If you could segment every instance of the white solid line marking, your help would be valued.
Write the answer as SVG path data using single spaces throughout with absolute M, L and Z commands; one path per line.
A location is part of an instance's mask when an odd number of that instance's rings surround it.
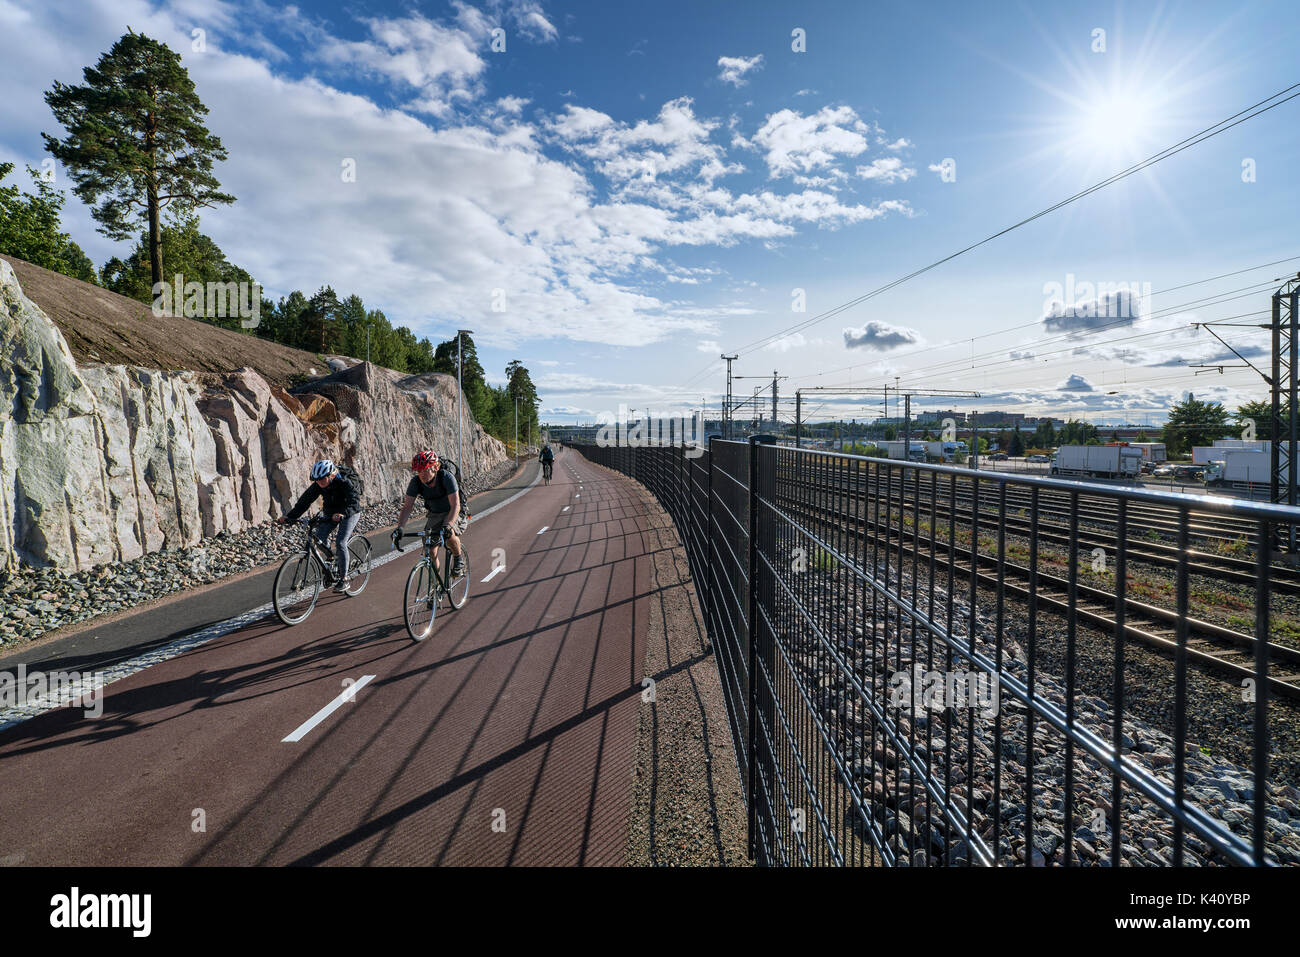
M 365 675 L 350 685 L 332 701 L 301 725 L 287 737 L 282 739 L 282 743 L 298 742 L 317 725 L 341 706 L 345 701 L 354 700 L 356 691 L 373 679 L 376 675 Z
M 547 530 L 548 530 L 549 526 L 546 526 L 539 530 L 538 535 L 539 535 L 543 533 Z
M 481 579 L 481 583 L 485 583 L 489 581 L 501 572 L 505 571 L 506 567 L 505 565 L 499 565 L 492 570 L 485 578 Z
M 572 506 L 566 506 L 561 510 L 563 511 L 567 511 Z

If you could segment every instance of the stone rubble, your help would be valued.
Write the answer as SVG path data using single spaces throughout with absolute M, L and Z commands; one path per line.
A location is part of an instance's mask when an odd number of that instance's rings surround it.
M 0 571 L 0 651 L 6 651 L 54 629 L 144 604 L 173 593 L 212 583 L 262 566 L 273 565 L 302 546 L 304 530 L 265 522 L 237 533 L 223 532 L 187 547 L 147 553 L 129 561 L 110 563 L 83 570 L 19 567 L 7 575 Z M 393 526 L 399 513 L 400 498 L 367 506 L 356 529 L 360 534 Z M 465 481 L 471 497 L 506 480 L 515 471 L 512 459 L 502 462 L 487 474 Z M 408 527 L 422 520 L 423 509 L 418 503 Z

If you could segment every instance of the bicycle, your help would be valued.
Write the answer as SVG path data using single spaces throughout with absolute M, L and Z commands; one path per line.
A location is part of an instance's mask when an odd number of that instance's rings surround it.
M 404 538 L 420 538 L 423 544 L 423 555 L 410 571 L 404 592 L 404 618 L 408 632 L 414 641 L 421 641 L 430 634 L 437 611 L 445 595 L 454 609 L 463 607 L 468 598 L 469 582 L 469 561 L 466 547 L 462 540 L 463 573 L 452 580 L 451 569 L 455 559 L 446 543 L 446 526 L 439 528 L 436 538 L 432 532 L 403 533 L 398 536 L 397 551 L 401 552 L 400 540 Z M 439 547 L 444 553 L 440 563 L 435 560 Z
M 544 481 L 544 485 L 549 485 L 551 480 L 553 462 L 542 462 L 542 466 Z
M 334 551 L 328 544 L 322 545 L 313 533 L 316 527 L 325 519 L 323 514 L 319 513 L 309 519 L 300 519 L 296 524 L 307 525 L 306 544 L 303 551 L 289 554 L 277 573 L 273 588 L 273 605 L 278 618 L 287 625 L 295 625 L 305 620 L 314 608 L 323 586 L 334 582 Z M 371 571 L 370 563 L 371 547 L 363 535 L 354 534 L 347 545 L 350 559 L 346 593 L 350 598 L 360 595 L 368 583 Z

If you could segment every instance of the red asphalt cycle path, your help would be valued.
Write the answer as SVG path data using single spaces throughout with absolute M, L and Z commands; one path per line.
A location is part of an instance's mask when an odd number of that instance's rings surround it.
M 268 618 L 107 686 L 99 719 L 65 706 L 0 733 L 0 863 L 46 865 L 621 864 L 627 831 L 651 577 L 644 508 L 629 481 L 566 451 L 556 462 L 553 480 L 470 526 L 467 537 L 473 585 L 463 610 L 440 609 L 430 638 L 416 644 L 406 633 L 400 607 L 407 574 L 419 555 L 415 549 L 374 571 L 366 591 L 355 599 L 324 593 L 308 621 L 289 629 Z M 375 676 L 297 742 L 282 740 L 365 675 Z M 483 584 L 499 548 L 507 569 Z

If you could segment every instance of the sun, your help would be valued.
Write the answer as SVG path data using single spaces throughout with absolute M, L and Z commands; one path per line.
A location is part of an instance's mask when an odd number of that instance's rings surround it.
M 1155 127 L 1161 125 L 1157 99 L 1151 92 L 1134 87 L 1122 90 L 1109 90 L 1089 98 L 1083 105 L 1078 121 L 1075 148 L 1092 152 L 1100 158 L 1133 158 L 1155 143 Z

